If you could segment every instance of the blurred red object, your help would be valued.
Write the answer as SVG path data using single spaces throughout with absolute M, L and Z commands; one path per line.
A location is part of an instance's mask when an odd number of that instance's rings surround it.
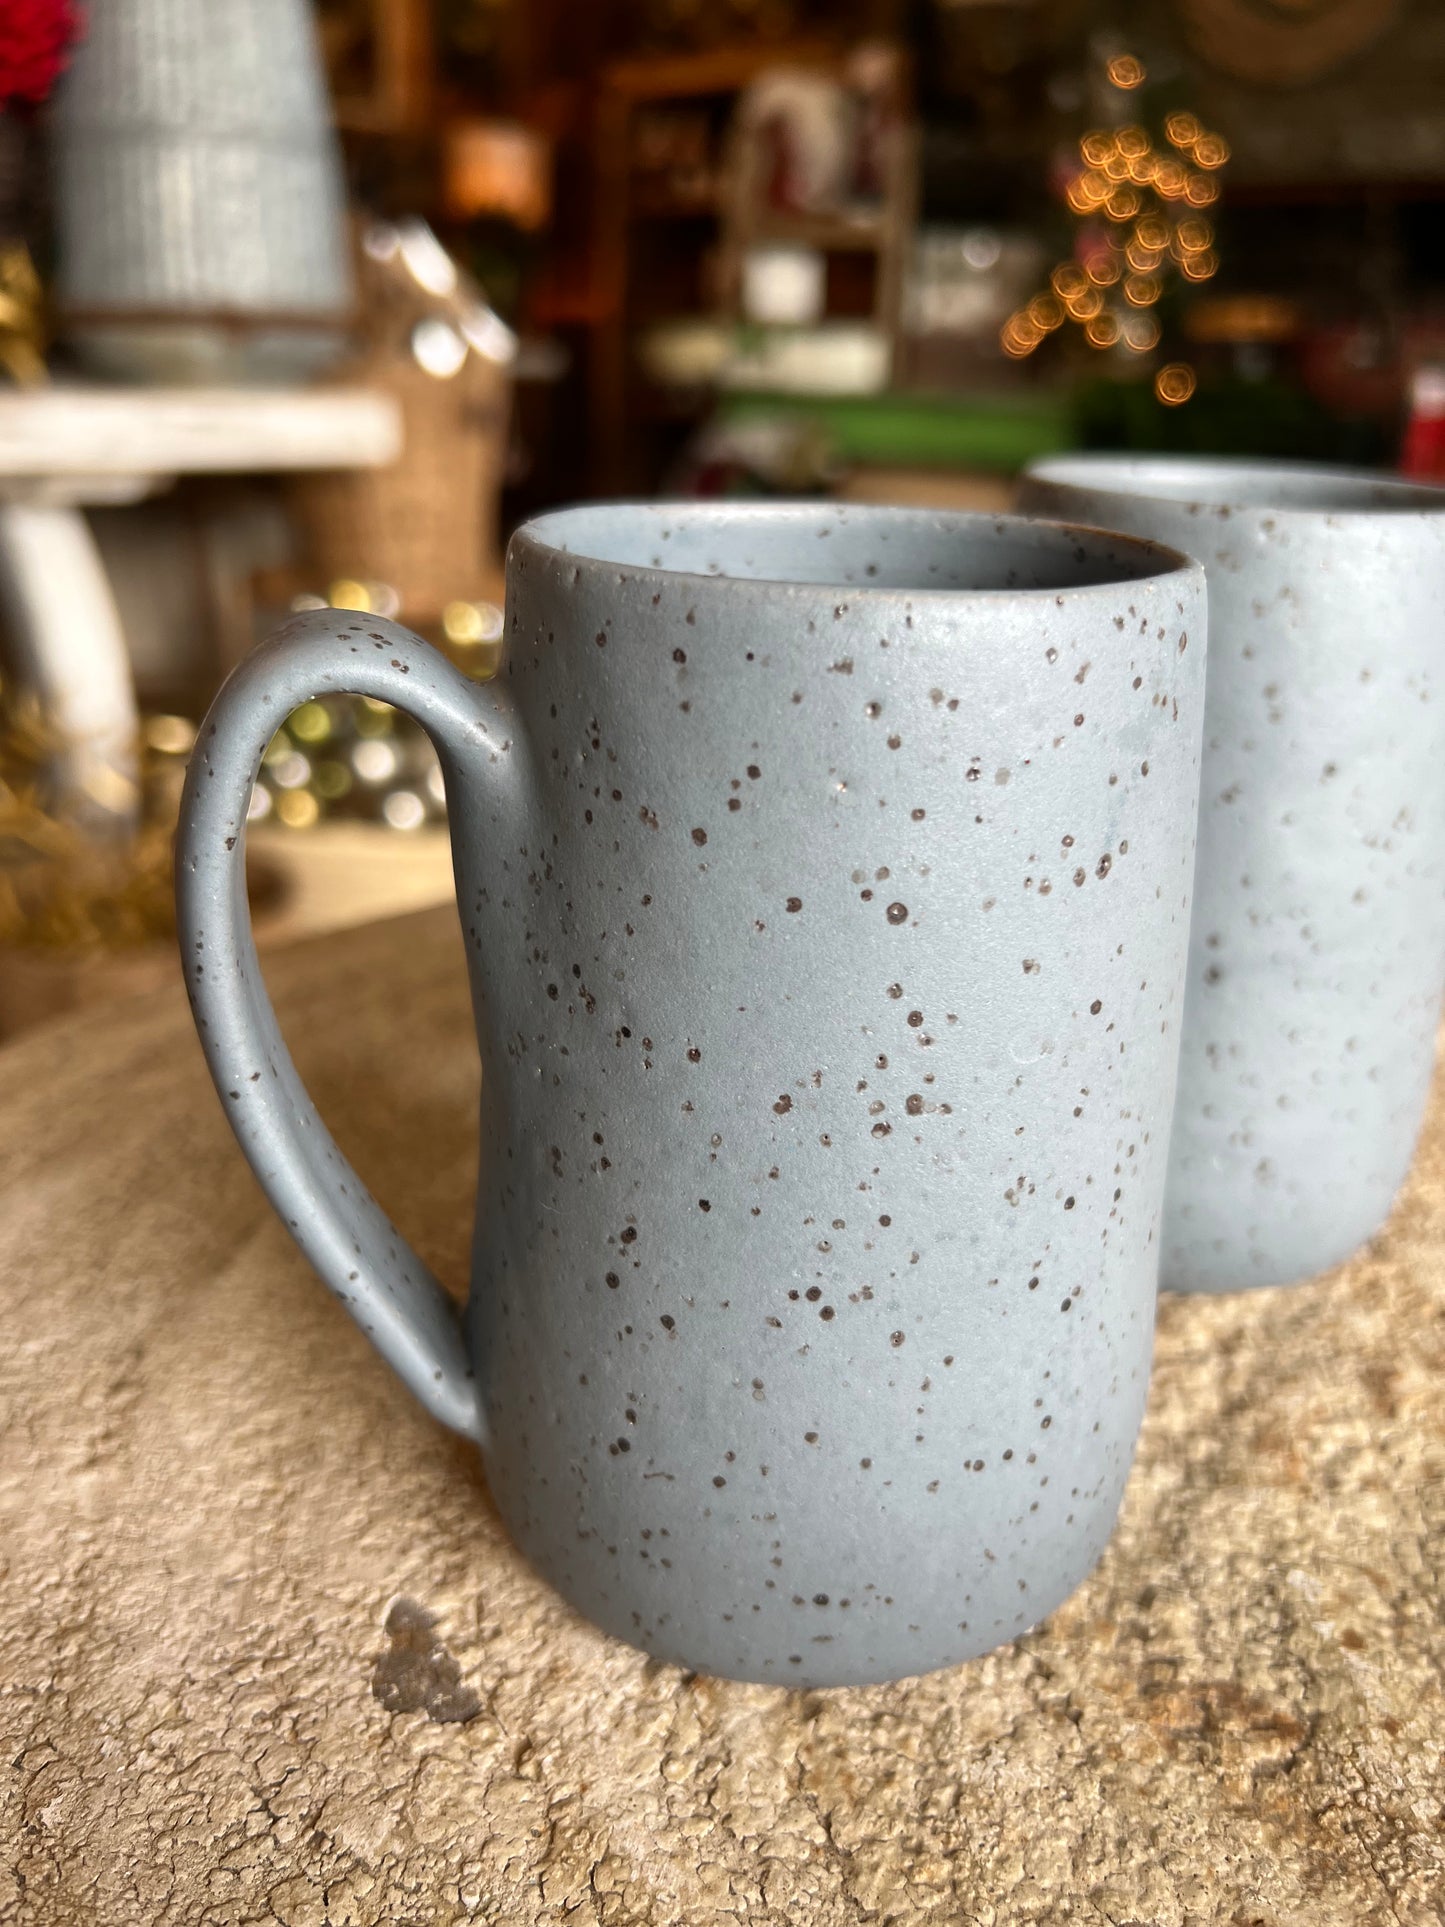
M 1405 398 L 1405 380 L 1399 345 L 1379 318 L 1356 317 L 1310 328 L 1300 342 L 1300 370 L 1306 389 L 1319 404 L 1340 418 L 1398 423 Z
M 0 107 L 13 100 L 36 104 L 44 100 L 66 63 L 69 48 L 84 32 L 84 15 L 73 0 L 0 0 Z
M 1445 481 L 1445 363 L 1419 366 L 1415 371 L 1410 386 L 1410 405 L 1400 462 L 1401 473 L 1423 480 Z

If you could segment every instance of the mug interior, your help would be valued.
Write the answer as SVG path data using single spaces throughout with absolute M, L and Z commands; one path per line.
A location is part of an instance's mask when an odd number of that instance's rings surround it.
M 1068 590 L 1143 581 L 1192 567 L 1179 552 L 1137 538 L 1020 517 L 822 503 L 587 505 L 547 514 L 524 525 L 513 538 L 514 547 L 531 548 L 632 571 L 725 578 L 775 585 L 805 585 L 888 593 L 1007 593 Z
M 1029 464 L 1028 478 L 1045 484 L 1099 494 L 1166 499 L 1197 507 L 1325 514 L 1445 512 L 1445 489 L 1414 483 L 1372 471 L 1277 461 L 1203 457 L 1069 455 L 1043 458 Z

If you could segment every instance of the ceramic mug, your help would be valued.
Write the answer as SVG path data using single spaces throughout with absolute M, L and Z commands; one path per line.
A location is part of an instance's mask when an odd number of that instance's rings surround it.
M 1045 459 L 1030 468 L 1023 505 L 1172 543 L 1201 559 L 1209 576 L 1209 674 L 1194 930 L 1161 1264 L 1163 1288 L 1208 1291 L 1299 1282 L 1345 1259 L 1384 1222 L 1414 1152 L 1432 1075 L 1445 953 L 1445 491 L 1332 468 L 1202 459 L 1083 456 Z
M 314 1267 L 434 1414 L 480 1443 L 496 1505 L 534 1566 L 592 1621 L 660 1657 L 716 1674 L 802 1685 L 911 1675 L 980 1653 L 1035 1623 L 1083 1579 L 1110 1535 L 1144 1407 L 1193 870 L 1206 617 L 1198 567 L 1152 544 L 1011 519 L 818 506 L 589 507 L 542 517 L 514 536 L 507 559 L 507 665 L 497 684 L 479 688 L 403 629 L 346 611 L 298 616 L 231 676 L 204 727 L 187 783 L 178 850 L 180 932 L 193 1011 L 225 1110 L 258 1177 Z M 463 1319 L 349 1170 L 299 1083 L 265 998 L 249 931 L 242 868 L 247 801 L 267 739 L 293 705 L 338 690 L 386 699 L 429 730 L 443 765 L 483 1063 L 480 1188 L 470 1303 Z

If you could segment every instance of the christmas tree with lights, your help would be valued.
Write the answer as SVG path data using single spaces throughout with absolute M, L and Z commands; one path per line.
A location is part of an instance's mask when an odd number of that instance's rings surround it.
M 1151 357 L 1161 344 L 1158 304 L 1171 285 L 1208 282 L 1218 268 L 1214 228 L 1207 212 L 1219 198 L 1219 171 L 1230 157 L 1227 143 L 1189 111 L 1171 111 L 1154 135 L 1137 115 L 1138 97 L 1148 78 L 1144 63 L 1132 54 L 1117 54 L 1106 63 L 1111 124 L 1084 132 L 1063 183 L 1064 197 L 1078 223 L 1072 255 L 1053 269 L 1049 286 L 1010 316 L 1000 332 L 1001 347 L 1014 360 L 1029 358 L 1050 335 L 1073 322 L 1091 348 Z M 1174 407 L 1188 401 L 1197 384 L 1192 366 L 1173 360 L 1154 371 L 1154 391 L 1162 403 Z

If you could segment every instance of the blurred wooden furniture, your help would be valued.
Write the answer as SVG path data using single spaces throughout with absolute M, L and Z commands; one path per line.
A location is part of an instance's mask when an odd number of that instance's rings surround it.
M 445 826 L 402 833 L 382 824 L 339 821 L 296 832 L 256 824 L 247 834 L 247 876 L 250 886 L 250 912 L 256 921 L 256 948 L 265 955 L 282 946 L 452 902 L 451 837 Z M 0 945 L 0 1045 L 47 1022 L 180 983 L 182 977 L 174 939 L 129 949 L 94 952 Z
M 842 81 L 848 76 L 850 53 L 836 41 L 812 39 L 787 42 L 752 42 L 702 53 L 628 60 L 603 68 L 595 112 L 593 291 L 589 357 L 590 429 L 598 488 L 613 493 L 655 485 L 655 477 L 637 453 L 650 427 L 685 426 L 699 414 L 699 397 L 650 385 L 641 376 L 636 351 L 639 330 L 687 312 L 730 320 L 739 317 L 744 260 L 750 247 L 789 241 L 832 254 L 872 259 L 872 320 L 890 342 L 895 341 L 915 211 L 917 153 L 908 113 L 907 62 L 897 53 L 889 104 L 896 123 L 883 156 L 882 196 L 876 208 L 856 215 L 787 215 L 765 207 L 758 130 L 736 124 L 737 102 L 765 74 L 790 69 Z M 645 115 L 685 112 L 707 117 L 702 151 L 677 179 L 649 178 L 636 150 Z
M 1284 0 L 1261 6 L 1254 0 L 1179 0 L 1182 25 L 1196 53 L 1209 64 L 1260 87 L 1301 87 L 1320 79 L 1360 57 L 1393 26 L 1400 11 L 1400 0 Z
M 433 11 L 429 0 L 320 0 L 318 22 L 323 52 L 331 73 L 336 124 L 345 132 L 381 135 L 411 134 L 426 129 L 435 89 Z
M 1299 1290 L 1163 1303 L 1150 1410 L 1118 1533 L 1092 1580 L 1036 1631 L 979 1663 L 888 1687 L 808 1694 L 730 1685 L 651 1663 L 575 1618 L 528 1570 L 501 1531 L 472 1450 L 432 1426 L 313 1277 L 248 1173 L 210 1088 L 179 987 L 0 1049 L 0 1537 L 7 1581 L 0 1597 L 0 1917 L 21 1927 L 250 1920 L 649 1927 L 726 1922 L 771 1927 L 1111 1921 L 1163 1927 L 1435 1927 L 1445 1886 L 1440 1705 L 1445 1653 L 1445 1088 L 1390 1226 L 1352 1265 Z M 296 948 L 267 961 L 282 1025 L 327 1124 L 430 1266 L 459 1284 L 469 1269 L 478 1077 L 460 935 L 449 909 Z
M 900 48 L 889 55 L 886 102 L 889 124 L 879 159 L 881 191 L 875 203 L 825 214 L 784 212 L 768 207 L 765 170 L 769 155 L 764 132 L 745 95 L 729 129 L 724 191 L 724 213 L 718 273 L 720 302 L 724 312 L 741 317 L 744 264 L 751 249 L 775 245 L 802 246 L 825 256 L 856 254 L 873 259 L 871 322 L 889 344 L 890 362 L 896 365 L 904 285 L 914 238 L 918 194 L 916 132 L 909 121 L 911 106 L 907 60 Z
M 452 902 L 454 890 L 450 836 L 444 825 L 401 834 L 382 824 L 339 820 L 298 832 L 260 824 L 248 830 L 248 878 L 257 947 L 264 955 L 285 944 Z M 180 983 L 179 955 L 173 938 L 128 950 L 95 952 L 0 945 L 0 1044 L 42 1024 Z
M 993 513 L 1010 512 L 1018 489 L 1012 477 L 983 470 L 959 470 L 860 466 L 852 469 L 835 492 L 840 499 L 853 502 Z
M 146 389 L 94 385 L 0 392 L 0 608 L 16 677 L 38 696 L 60 741 L 58 778 L 80 816 L 102 828 L 123 828 L 134 819 L 136 705 L 120 623 L 95 543 L 81 511 L 84 505 L 133 502 L 164 489 L 179 475 L 364 467 L 392 462 L 401 452 L 400 412 L 387 396 L 358 389 Z
M 66 495 L 79 486 L 94 486 L 99 500 L 157 490 L 180 474 L 263 472 L 331 466 L 374 466 L 394 459 L 400 451 L 400 428 L 395 411 L 383 396 L 358 388 L 146 388 L 60 385 L 0 392 L 0 486 Z
M 455 894 L 450 835 L 445 825 L 401 833 L 382 824 L 337 820 L 300 832 L 255 825 L 248 833 L 248 851 L 276 880 L 275 895 L 263 919 L 257 910 L 257 946 L 268 951 L 295 941 L 451 903 Z
M 639 324 L 670 316 L 656 307 L 649 259 L 640 253 L 638 243 L 647 229 L 660 230 L 672 261 L 692 265 L 692 306 L 711 313 L 718 307 L 702 255 L 716 246 L 723 206 L 721 151 L 726 114 L 740 93 L 761 74 L 779 66 L 805 66 L 836 72 L 842 58 L 836 44 L 826 39 L 750 42 L 700 53 L 633 58 L 603 67 L 595 97 L 593 169 L 594 179 L 589 356 L 589 425 L 598 489 L 614 493 L 633 485 L 628 442 L 637 427 L 632 346 Z M 633 144 L 637 119 L 644 109 L 696 106 L 718 122 L 712 141 L 715 151 L 687 192 L 639 193 Z

